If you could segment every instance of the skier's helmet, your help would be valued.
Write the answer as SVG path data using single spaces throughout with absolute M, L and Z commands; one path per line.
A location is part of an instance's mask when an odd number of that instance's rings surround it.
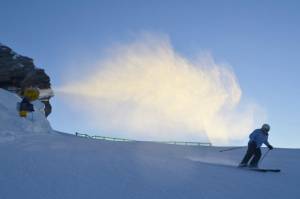
M 263 124 L 261 129 L 267 132 L 269 132 L 270 128 L 270 125 L 268 124 Z

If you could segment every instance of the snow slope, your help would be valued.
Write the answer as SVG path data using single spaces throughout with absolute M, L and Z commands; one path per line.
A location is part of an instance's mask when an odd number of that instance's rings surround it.
M 261 166 L 263 167 L 282 168 L 282 173 L 261 173 L 239 169 L 229 165 L 237 165 L 246 149 L 224 152 L 218 152 L 222 148 L 212 147 L 180 146 L 147 142 L 116 142 L 95 140 L 44 130 L 50 128 L 42 118 L 37 116 L 40 122 L 33 125 L 39 125 L 42 132 L 21 131 L 21 127 L 16 126 L 24 123 L 16 123 L 15 127 L 5 124 L 14 139 L 2 139 L 0 146 L 0 199 L 81 199 L 85 198 L 92 199 L 106 198 L 139 199 L 221 199 L 254 199 L 267 198 L 278 199 L 284 198 L 295 199 L 300 198 L 300 190 L 297 183 L 300 177 L 300 151 L 295 149 L 273 149 L 265 159 Z M 1 124 L 3 124 L 3 116 L 5 111 L 9 111 L 12 117 L 13 110 L 3 108 L 1 102 Z M 0 137 L 6 137 L 5 128 L 1 126 Z M 3 103 L 3 94 L 0 97 Z

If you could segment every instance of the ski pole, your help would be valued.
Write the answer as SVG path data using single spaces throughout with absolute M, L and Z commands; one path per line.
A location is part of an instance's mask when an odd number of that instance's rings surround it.
M 224 152 L 238 149 L 245 148 L 243 147 L 234 147 L 226 149 L 225 149 L 218 151 L 220 152 Z
M 262 158 L 261 159 L 259 164 L 261 164 L 264 159 L 267 155 L 269 153 L 270 149 L 268 149 L 264 154 Z

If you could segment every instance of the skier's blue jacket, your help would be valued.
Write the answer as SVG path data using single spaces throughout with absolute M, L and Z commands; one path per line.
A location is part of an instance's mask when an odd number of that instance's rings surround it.
M 262 144 L 264 144 L 269 147 L 270 145 L 268 141 L 268 133 L 265 133 L 261 130 L 263 129 L 257 129 L 253 131 L 249 136 L 250 140 L 249 142 L 255 142 L 255 143 L 257 147 L 258 148 L 262 146 Z

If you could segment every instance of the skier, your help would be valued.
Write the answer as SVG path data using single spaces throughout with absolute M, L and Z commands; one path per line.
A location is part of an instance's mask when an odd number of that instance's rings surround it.
M 250 168 L 256 168 L 258 167 L 258 163 L 260 159 L 261 155 L 261 151 L 260 147 L 264 144 L 271 150 L 273 149 L 273 146 L 269 144 L 268 139 L 268 133 L 270 129 L 270 125 L 266 124 L 262 124 L 264 125 L 259 129 L 254 130 L 249 136 L 250 139 L 248 143 L 248 148 L 246 153 L 243 159 L 239 165 L 239 167 L 247 167 L 248 165 L 249 160 L 252 158 L 252 159 L 249 165 Z

